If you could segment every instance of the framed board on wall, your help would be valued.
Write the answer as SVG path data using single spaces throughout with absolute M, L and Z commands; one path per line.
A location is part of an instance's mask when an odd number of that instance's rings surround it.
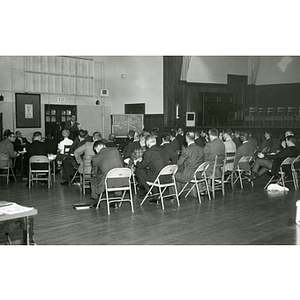
M 144 125 L 144 115 L 142 114 L 121 114 L 119 115 L 112 115 L 112 133 L 114 133 L 117 137 L 122 138 L 126 138 L 129 131 L 129 130 L 133 130 L 139 132 L 143 131 Z
M 15 100 L 16 122 L 16 127 L 19 128 L 40 128 L 41 126 L 41 107 L 40 94 L 19 93 L 15 93 Z

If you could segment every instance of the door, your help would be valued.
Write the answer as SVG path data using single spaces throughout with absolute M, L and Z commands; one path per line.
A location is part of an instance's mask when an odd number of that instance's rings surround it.
M 56 139 L 57 143 L 61 140 L 61 131 L 64 127 L 66 121 L 70 120 L 71 116 L 71 115 L 75 115 L 77 119 L 77 106 L 75 105 L 59 105 L 45 104 L 45 132 L 47 136 L 49 133 L 53 134 L 55 139 Z

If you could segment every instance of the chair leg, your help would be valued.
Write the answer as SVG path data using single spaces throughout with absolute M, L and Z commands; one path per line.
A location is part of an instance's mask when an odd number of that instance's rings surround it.
M 179 196 L 182 194 L 186 187 L 189 183 L 188 181 L 181 190 L 178 195 Z M 189 192 L 185 195 L 186 198 Z
M 134 212 L 133 199 L 131 187 L 130 187 L 129 191 L 130 197 L 131 208 L 132 212 Z
M 161 201 L 162 209 L 166 209 L 164 207 L 163 194 L 161 190 L 161 188 L 159 185 L 159 190 Z
M 110 206 L 109 197 L 107 189 L 106 188 L 106 193 L 107 207 L 108 215 L 110 215 Z
M 99 208 L 101 200 L 102 200 L 102 194 L 103 194 L 102 192 L 99 196 L 98 202 L 96 208 L 97 210 Z
M 267 188 L 269 184 L 270 183 L 271 183 L 274 178 L 274 174 L 266 184 L 264 187 L 264 189 L 268 189 Z
M 152 190 L 153 186 L 154 185 L 152 185 L 145 196 L 140 204 L 140 205 L 144 205 L 143 204 Z
M 175 193 L 177 201 L 178 206 L 180 206 L 179 198 L 178 194 L 177 185 L 176 187 L 176 183 L 174 180 L 174 185 Z
M 201 203 L 201 197 L 199 189 L 198 183 L 195 184 L 196 186 L 198 198 L 199 203 Z

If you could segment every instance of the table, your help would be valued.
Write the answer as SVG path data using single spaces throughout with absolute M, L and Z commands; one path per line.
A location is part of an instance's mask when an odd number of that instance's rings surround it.
M 4 214 L 0 215 L 0 232 L 2 233 L 8 231 L 9 231 L 9 227 L 13 222 L 14 224 L 13 229 L 17 227 L 22 228 L 23 230 L 23 244 L 28 245 L 32 244 L 34 243 L 33 236 L 33 217 L 38 214 L 37 208 L 29 211 L 10 215 L 8 214 Z

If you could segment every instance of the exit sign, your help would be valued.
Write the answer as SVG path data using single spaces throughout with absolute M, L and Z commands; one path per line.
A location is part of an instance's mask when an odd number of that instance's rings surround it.
M 60 103 L 66 103 L 66 97 L 57 97 L 57 102 Z

